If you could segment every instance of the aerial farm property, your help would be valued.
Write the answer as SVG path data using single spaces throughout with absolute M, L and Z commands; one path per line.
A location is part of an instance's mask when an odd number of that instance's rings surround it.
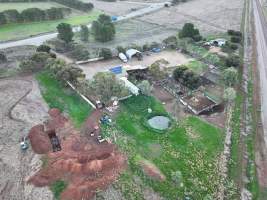
M 264 103 L 260 101 L 260 85 L 259 79 L 256 49 L 253 15 L 258 16 L 255 7 L 264 16 L 264 2 L 244 0 L 175 0 L 169 1 L 131 0 L 127 1 L 113 0 L 84 0 L 18 1 L 0 0 L 0 166 L 0 199 L 7 200 L 172 200 L 180 199 L 189 200 L 225 200 L 265 200 L 267 193 L 267 146 L 264 137 L 264 119 L 260 113 L 264 111 Z

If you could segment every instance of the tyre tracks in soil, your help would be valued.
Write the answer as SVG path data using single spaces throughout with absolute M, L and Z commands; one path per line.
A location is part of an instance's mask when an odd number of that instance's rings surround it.
M 26 97 L 31 93 L 33 88 L 33 81 L 28 79 L 32 79 L 32 77 L 26 77 L 22 78 L 10 78 L 0 79 L 0 83 L 7 82 L 11 82 L 6 85 L 14 83 L 12 84 L 26 84 L 25 86 L 29 87 L 20 95 L 16 98 L 12 100 L 9 96 L 13 94 L 9 90 L 8 92 L 9 88 L 7 89 L 8 93 L 7 95 L 11 101 L 6 103 L 8 104 L 4 106 L 6 107 L 6 109 L 2 109 L 4 113 L 1 113 L 2 117 L 1 122 L 2 120 L 2 124 L 1 128 L 4 133 L 9 127 L 13 125 L 13 128 L 12 133 L 17 126 L 18 130 L 20 128 L 18 127 L 23 127 L 25 122 L 21 119 L 18 119 L 12 116 L 12 112 L 17 105 Z M 25 193 L 24 195 L 25 187 L 25 180 L 24 180 L 27 175 L 27 166 L 31 161 L 33 157 L 32 156 L 30 157 L 26 155 L 29 152 L 20 152 L 18 156 L 19 163 L 19 168 L 17 173 L 18 177 L 17 183 L 13 183 L 13 181 L 9 180 L 5 183 L 5 185 L 1 191 L 0 192 L 0 198 L 4 200 L 10 198 L 10 192 L 12 192 L 12 187 L 13 189 L 14 185 L 18 185 L 16 190 L 18 189 L 19 191 L 15 191 L 19 194 L 14 198 L 25 199 Z M 8 143 L 9 142 L 4 142 L 3 144 L 3 148 L 8 148 L 11 146 L 13 146 L 16 141 L 12 140 Z M 11 135 L 7 134 L 9 135 L 0 136 L 1 138 L 4 137 L 12 137 L 12 134 Z M 10 166 L 4 164 L 7 170 Z M 17 89 L 12 88 L 10 89 L 12 90 L 13 89 L 15 93 Z M 19 141 L 16 142 L 19 143 Z

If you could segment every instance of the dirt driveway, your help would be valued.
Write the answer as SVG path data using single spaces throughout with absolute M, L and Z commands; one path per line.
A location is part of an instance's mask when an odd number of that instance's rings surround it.
M 149 56 L 145 55 L 142 61 L 139 61 L 135 58 L 134 58 L 126 64 L 124 63 L 120 60 L 116 58 L 117 59 L 110 59 L 112 60 L 94 62 L 82 65 L 80 65 L 86 75 L 87 78 L 90 79 L 98 72 L 108 71 L 110 68 L 115 66 L 130 65 L 134 66 L 137 65 L 149 66 L 158 60 L 163 59 L 167 60 L 169 63 L 166 67 L 171 67 L 188 63 L 192 60 L 184 55 L 176 51 L 163 51 L 159 53 L 153 53 Z
M 38 123 L 46 118 L 47 106 L 43 101 L 41 97 L 37 83 L 32 77 L 26 77 L 22 78 L 2 79 L 0 81 L 0 157 L 0 200 L 53 200 L 53 195 L 48 188 L 37 188 L 26 184 L 27 178 L 35 172 L 41 165 L 40 156 L 36 155 L 29 148 L 26 152 L 21 152 L 19 142 L 22 136 L 26 136 L 29 130 L 33 125 Z

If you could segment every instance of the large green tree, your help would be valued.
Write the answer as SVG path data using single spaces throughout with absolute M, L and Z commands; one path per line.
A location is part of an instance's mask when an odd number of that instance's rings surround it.
M 111 40 L 114 38 L 115 34 L 116 33 L 114 24 L 113 24 L 111 19 L 110 16 L 108 16 L 103 14 L 98 17 L 97 21 L 94 21 L 92 24 L 92 29 L 95 40 L 102 42 L 106 42 Z
M 191 38 L 195 40 L 196 41 L 198 41 L 202 39 L 200 35 L 200 33 L 198 29 L 194 27 L 194 24 L 190 23 L 185 23 L 182 29 L 179 33 L 179 35 L 178 33 L 179 38 Z
M 232 67 L 228 68 L 223 71 L 223 75 L 224 81 L 226 86 L 232 86 L 236 84 L 238 79 L 238 73 L 236 69 Z
M 71 25 L 66 23 L 61 23 L 57 26 L 58 34 L 58 38 L 66 42 L 67 43 L 71 42 L 74 35 L 74 33 L 73 33 Z
M 99 98 L 102 102 L 107 103 L 111 100 L 112 97 L 117 97 L 119 98 L 124 97 L 129 95 L 129 92 L 121 81 L 117 79 L 115 75 L 109 72 L 99 72 L 94 76 L 92 81 L 89 82 L 89 86 L 86 91 L 87 96 L 88 95 L 92 95 L 93 94 Z

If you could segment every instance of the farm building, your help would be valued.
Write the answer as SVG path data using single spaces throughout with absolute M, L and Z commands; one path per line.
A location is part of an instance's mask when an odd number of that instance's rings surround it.
M 180 100 L 180 102 L 184 105 L 192 112 L 197 115 L 198 115 L 206 111 L 212 110 L 217 104 L 217 103 L 212 100 L 212 99 L 207 96 L 205 96 L 202 92 L 198 91 L 194 93 L 194 94 L 183 97 Z

